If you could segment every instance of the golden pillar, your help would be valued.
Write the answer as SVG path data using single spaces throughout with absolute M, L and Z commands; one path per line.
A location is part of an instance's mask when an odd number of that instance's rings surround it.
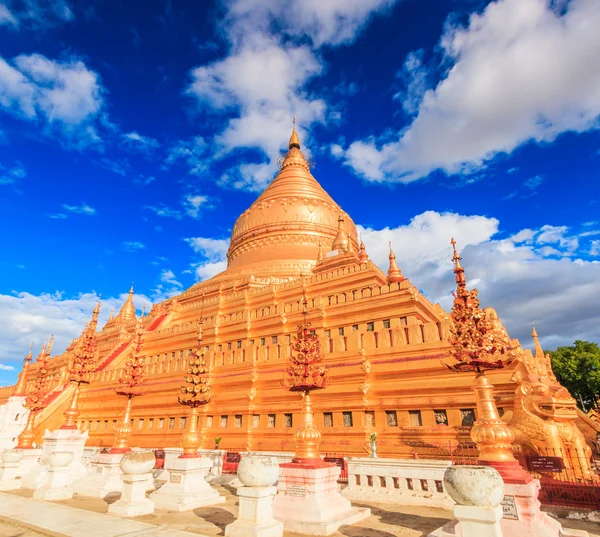
M 183 453 L 179 458 L 191 458 L 200 457 L 198 450 L 202 443 L 202 436 L 198 432 L 199 407 L 203 406 L 209 403 L 211 399 L 210 390 L 209 368 L 207 366 L 205 358 L 205 351 L 203 345 L 203 323 L 204 321 L 201 315 L 199 322 L 198 336 L 196 349 L 193 355 L 189 359 L 186 374 L 183 379 L 185 383 L 180 390 L 181 394 L 178 398 L 178 402 L 183 405 L 190 407 L 190 413 L 188 417 L 190 423 L 188 431 L 182 435 L 181 442 L 183 449 Z
M 303 289 L 303 324 L 299 325 L 293 345 L 293 351 L 290 357 L 290 364 L 286 370 L 288 377 L 282 383 L 283 387 L 292 392 L 299 392 L 303 393 L 302 408 L 303 425 L 294 435 L 296 450 L 293 462 L 299 463 L 320 460 L 319 449 L 322 434 L 315 428 L 310 391 L 324 389 L 327 385 L 327 371 L 322 362 L 319 337 L 307 321 L 308 312 L 307 308 L 308 302 L 306 294 L 306 288 Z
M 476 377 L 473 387 L 476 398 L 477 418 L 471 431 L 471 438 L 478 448 L 480 460 L 490 462 L 516 462 L 512 449 L 515 438 L 514 433 L 500 417 L 493 395 L 493 386 L 483 373 Z
M 144 332 L 141 319 L 137 324 L 136 329 L 136 342 L 134 350 L 125 365 L 123 377 L 119 378 L 119 383 L 123 386 L 115 390 L 117 394 L 127 398 L 124 414 L 121 423 L 117 428 L 115 432 L 115 440 L 112 447 L 109 451 L 111 453 L 125 453 L 130 451 L 129 440 L 132 432 L 131 419 L 132 402 L 134 397 L 141 396 L 143 393 L 139 390 L 139 386 L 145 382 L 145 358 L 142 354 Z

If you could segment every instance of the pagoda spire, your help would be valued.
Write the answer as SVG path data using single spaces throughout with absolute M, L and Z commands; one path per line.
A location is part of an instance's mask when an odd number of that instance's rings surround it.
M 535 358 L 544 358 L 544 353 L 539 341 L 539 338 L 535 327 L 535 323 L 533 320 L 532 325 L 532 336 L 534 343 L 535 352 L 534 354 Z
M 136 320 L 136 311 L 135 307 L 133 303 L 133 298 L 134 288 L 132 284 L 128 296 L 125 302 L 121 308 L 115 320 L 120 322 L 127 323 L 132 322 Z
M 101 306 L 101 302 L 100 299 L 99 299 L 97 304 L 94 309 L 92 315 L 92 319 L 89 325 L 89 328 L 94 330 L 95 331 L 96 331 L 98 323 L 98 318 L 100 311 Z
M 54 340 L 54 334 L 52 334 L 49 341 L 46 351 L 46 355 L 51 358 L 51 354 Z
M 343 211 L 340 210 L 338 221 L 338 228 L 337 233 L 332 244 L 332 250 L 340 250 L 344 252 L 348 251 L 348 245 L 349 241 L 346 233 L 344 228 L 344 224 L 345 220 Z
M 390 251 L 389 256 L 389 267 L 387 275 L 387 280 L 388 284 L 400 282 L 404 280 L 402 273 L 396 262 L 396 257 L 393 251 L 391 242 L 389 242 L 389 247 Z
M 455 280 L 457 284 L 458 288 L 466 288 L 466 280 L 464 268 L 461 266 L 460 262 L 461 258 L 456 248 L 456 242 L 453 237 L 451 240 L 451 244 L 453 248 L 453 255 L 452 260 L 455 265 L 454 271 L 455 275 Z
M 358 257 L 360 262 L 362 263 L 366 263 L 367 262 L 369 258 L 367 253 L 366 252 L 366 248 L 361 235 L 360 242 Z
M 33 343 L 31 343 L 29 352 L 26 356 L 23 363 L 23 367 L 12 395 L 18 397 L 22 397 L 26 396 L 26 390 L 27 372 L 30 364 L 32 360 L 32 351 Z
M 291 149 L 295 147 L 300 150 L 301 146 L 301 145 L 299 137 L 296 130 L 296 119 L 294 115 L 293 122 L 293 129 L 289 142 L 289 149 Z

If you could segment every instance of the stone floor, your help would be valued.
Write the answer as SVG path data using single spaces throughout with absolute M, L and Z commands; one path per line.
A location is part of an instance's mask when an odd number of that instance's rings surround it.
M 0 520 L 0 537 L 45 537 L 46 534 L 41 533 L 28 529 L 22 527 L 7 521 Z
M 365 503 L 355 504 L 371 508 L 373 514 L 370 518 L 355 525 L 342 527 L 333 537 L 424 537 L 453 518 L 450 511 L 441 509 L 397 506 L 386 504 Z M 165 527 L 172 531 L 179 531 L 211 537 L 219 537 L 224 535 L 224 528 L 235 519 L 237 512 L 237 497 L 233 488 L 227 485 L 215 487 L 226 497 L 226 502 L 217 506 L 181 513 L 162 511 L 153 514 L 130 519 L 148 524 Z M 108 504 L 117 500 L 118 496 L 104 500 L 77 496 L 72 499 L 55 503 L 62 505 L 97 513 L 107 513 Z M 586 530 L 594 537 L 600 537 L 600 524 L 584 521 L 560 519 L 564 527 Z M 20 534 L 18 526 L 7 525 L 6 531 L 0 526 L 0 537 L 36 537 L 49 534 L 22 529 Z M 18 490 L 11 494 L 29 498 L 32 492 Z M 303 537 L 298 534 L 284 533 L 285 537 Z M 35 526 L 35 516 L 33 512 L 31 525 Z

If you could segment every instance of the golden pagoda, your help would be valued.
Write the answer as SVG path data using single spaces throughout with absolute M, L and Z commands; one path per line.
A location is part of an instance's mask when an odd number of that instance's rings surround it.
M 377 435 L 379 456 L 444 455 L 458 443 L 471 444 L 470 432 L 477 415 L 471 377 L 452 373 L 443 363 L 452 347 L 449 339 L 453 322 L 448 313 L 425 297 L 402 273 L 391 247 L 389 271 L 385 273 L 371 261 L 351 219 L 313 177 L 294 126 L 288 149 L 276 177 L 234 224 L 227 256 L 227 270 L 156 305 L 145 316 L 137 317 L 132 288 L 123 307 L 96 334 L 97 359 L 88 384 L 81 384 L 76 425 L 89 433 L 88 445 L 110 447 L 123 413 L 123 400 L 115 392 L 129 359 L 136 351 L 136 326 L 144 332 L 145 391 L 132 410 L 131 447 L 177 447 L 193 421 L 203 448 L 211 448 L 222 437 L 220 448 L 294 452 L 294 433 L 303 422 L 297 394 L 280 388 L 292 352 L 297 328 L 306 312 L 321 345 L 320 354 L 328 371 L 329 385 L 313 402 L 314 424 L 321 434 L 320 454 L 363 455 L 365 442 L 373 432 Z M 76 338 L 64 353 L 47 360 L 49 399 L 37 418 L 35 428 L 38 440 L 44 430 L 60 427 L 71 396 L 67 372 L 81 342 Z M 499 414 L 513 409 L 520 381 L 539 362 L 515 340 L 510 341 L 517 357 L 507 367 L 488 372 Z M 211 398 L 198 410 L 199 422 L 177 398 L 191 358 L 201 355 L 206 364 L 206 381 L 211 386 Z M 588 442 L 596 438 L 593 423 L 574 408 L 569 426 L 580 427 Z M 35 362 L 26 371 L 30 387 L 36 374 Z M 11 395 L 13 387 L 0 390 L 0 404 Z

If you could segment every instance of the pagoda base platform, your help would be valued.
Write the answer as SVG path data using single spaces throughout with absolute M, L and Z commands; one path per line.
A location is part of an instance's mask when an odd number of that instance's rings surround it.
M 342 496 L 337 483 L 341 470 L 337 465 L 320 461 L 311 462 L 281 463 L 278 492 L 273 501 L 273 517 L 283 523 L 285 531 L 310 535 L 329 535 L 335 532 L 343 525 L 350 525 L 369 517 L 371 513 L 369 508 L 353 508 L 349 500 Z
M 273 518 L 272 509 L 272 500 L 278 490 L 274 487 L 243 487 L 238 490 L 239 506 L 239 512 L 237 520 L 225 527 L 225 537 L 283 537 L 283 524 Z
M 178 458 L 173 460 L 167 469 L 169 473 L 169 480 L 159 489 L 150 495 L 150 499 L 154 502 L 156 508 L 180 512 L 217 504 L 224 503 L 226 499 L 210 486 L 205 478 L 212 466 L 212 461 L 203 457 L 195 457 L 191 458 Z

